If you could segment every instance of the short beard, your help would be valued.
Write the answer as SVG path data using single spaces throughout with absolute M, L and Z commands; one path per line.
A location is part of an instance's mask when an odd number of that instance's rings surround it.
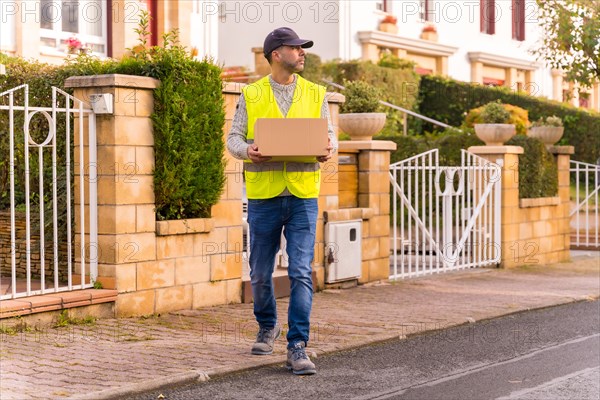
M 300 62 L 298 62 L 295 64 L 284 61 L 282 64 L 283 67 L 288 71 L 293 73 L 298 72 L 300 72 L 304 70 L 304 65 L 300 64 Z

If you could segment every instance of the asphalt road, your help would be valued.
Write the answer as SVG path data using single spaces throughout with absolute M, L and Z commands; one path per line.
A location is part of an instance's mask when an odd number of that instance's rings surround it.
M 208 382 L 163 390 L 130 398 L 135 400 L 164 398 L 172 400 L 187 399 L 444 399 L 458 400 L 481 399 L 527 400 L 576 399 L 600 399 L 600 305 L 598 301 L 573 304 L 523 313 L 401 339 L 322 357 L 315 359 L 318 375 L 303 377 L 294 376 L 281 365 L 267 367 L 212 379 Z

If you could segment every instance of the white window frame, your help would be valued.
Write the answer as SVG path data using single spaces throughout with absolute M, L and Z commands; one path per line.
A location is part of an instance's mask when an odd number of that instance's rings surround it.
M 55 40 L 56 46 L 47 46 L 41 43 L 40 47 L 42 54 L 57 55 L 66 55 L 67 53 L 65 45 L 62 42 L 72 37 L 76 37 L 84 45 L 100 45 L 104 46 L 104 52 L 92 52 L 91 54 L 98 56 L 107 56 L 108 46 L 107 17 L 107 1 L 101 0 L 99 3 L 101 7 L 101 23 L 102 35 L 98 36 L 80 33 L 84 31 L 86 22 L 82 15 L 85 5 L 90 0 L 71 0 L 71 2 L 79 2 L 78 13 L 78 27 L 79 33 L 68 32 L 62 31 L 62 16 L 59 14 L 53 22 L 53 29 L 47 29 L 41 28 L 42 21 L 40 17 L 40 41 L 43 39 L 51 39 Z M 57 9 L 62 9 L 63 0 L 52 0 L 56 5 Z M 42 11 L 42 6 L 40 1 L 40 15 Z
M 420 8 L 419 7 L 420 13 L 420 18 L 421 22 L 434 22 L 434 7 L 433 0 L 420 0 L 419 4 Z

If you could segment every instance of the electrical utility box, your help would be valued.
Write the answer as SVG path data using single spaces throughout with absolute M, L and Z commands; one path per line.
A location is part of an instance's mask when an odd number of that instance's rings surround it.
M 325 279 L 325 283 L 331 283 L 359 278 L 361 275 L 362 253 L 362 220 L 354 221 L 332 222 L 326 224 L 325 237 L 325 258 L 326 262 Z

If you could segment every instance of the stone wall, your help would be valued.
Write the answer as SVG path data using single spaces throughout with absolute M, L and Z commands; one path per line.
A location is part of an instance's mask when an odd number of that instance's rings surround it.
M 325 217 L 327 222 L 334 222 L 350 220 L 362 220 L 362 272 L 358 282 L 363 283 L 385 280 L 389 277 L 390 237 L 390 189 L 389 176 L 390 154 L 396 147 L 395 143 L 386 141 L 342 141 L 340 145 L 340 156 L 344 161 L 339 170 L 339 177 L 340 183 L 339 190 L 340 206 L 338 210 L 325 210 Z
M 569 260 L 570 255 L 569 196 L 569 170 L 570 156 L 573 152 L 573 146 L 554 146 L 549 149 L 556 156 L 558 168 L 558 196 L 554 197 L 533 199 L 519 199 L 519 175 L 518 171 L 519 161 L 518 155 L 523 153 L 523 148 L 518 146 L 474 146 L 468 150 L 502 166 L 501 227 L 501 249 L 502 255 L 501 266 L 509 268 L 519 266 L 536 264 L 545 265 Z
M 151 115 L 153 107 L 152 90 L 159 83 L 149 78 L 115 75 L 68 78 L 67 86 L 75 88 L 75 98 L 86 99 L 93 93 L 112 93 L 115 100 L 113 115 L 99 115 L 97 123 L 98 185 L 98 240 L 99 280 L 106 289 L 118 289 L 116 312 L 119 316 L 151 314 L 241 301 L 242 273 L 242 184 L 243 163 L 226 153 L 226 186 L 220 200 L 212 209 L 212 218 L 177 221 L 155 221 L 152 176 L 154 161 Z M 389 186 L 387 175 L 389 164 L 389 149 L 380 148 L 369 142 L 354 151 L 358 160 L 357 183 L 357 211 L 339 210 L 339 188 L 338 154 L 323 166 L 313 266 L 317 279 L 316 288 L 323 288 L 326 265 L 324 231 L 326 221 L 355 218 L 357 212 L 365 220 L 363 248 L 363 282 L 388 278 L 389 249 Z M 241 89 L 241 85 L 229 83 L 223 88 L 226 116 L 223 140 L 229 131 Z M 345 98 L 338 94 L 328 94 L 331 118 L 336 132 L 339 106 Z M 81 231 L 81 222 L 76 219 L 77 231 Z M 135 166 L 135 175 L 131 175 L 131 165 Z

